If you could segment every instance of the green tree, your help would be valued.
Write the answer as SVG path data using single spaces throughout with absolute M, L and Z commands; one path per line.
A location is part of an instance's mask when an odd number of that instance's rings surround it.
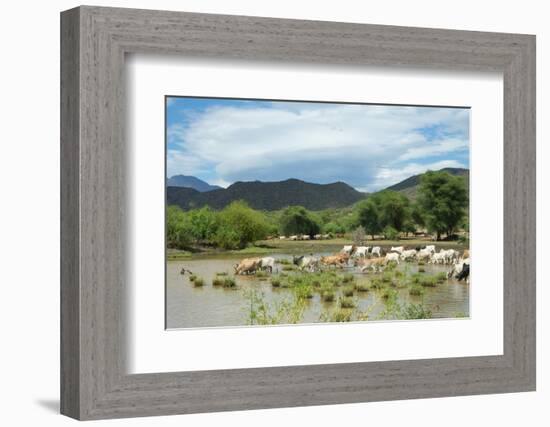
M 464 217 L 468 204 L 468 196 L 464 179 L 458 176 L 453 176 L 446 172 L 437 172 L 429 171 L 422 176 L 419 189 L 418 199 L 418 203 L 424 213 L 426 224 L 429 230 L 436 233 L 438 241 L 442 233 L 446 233 L 448 237 L 451 236 Z
M 218 224 L 215 236 L 213 238 L 216 244 L 227 249 L 240 249 L 246 247 L 247 244 L 265 238 L 269 230 L 269 225 L 265 215 L 261 212 L 253 210 L 244 201 L 234 201 L 218 213 Z
M 404 231 L 405 225 L 410 218 L 411 212 L 408 198 L 399 192 L 386 190 L 378 193 L 373 197 L 379 208 L 379 219 L 381 227 L 386 228 L 388 225 L 399 232 Z
M 189 211 L 188 214 L 194 239 L 198 242 L 207 242 L 211 241 L 216 233 L 218 225 L 218 220 L 216 212 L 206 205 L 205 207 Z
M 411 207 L 411 218 L 414 223 L 415 224 L 419 227 L 421 228 L 425 226 L 425 222 L 424 213 L 418 203 L 419 202 L 415 202 Z
M 184 212 L 177 206 L 168 206 L 166 213 L 166 232 L 167 246 L 172 248 L 185 249 L 189 247 L 193 241 L 193 234 L 192 227 L 185 212 Z
M 361 202 L 357 206 L 357 221 L 374 240 L 375 234 L 379 233 L 382 229 L 379 218 L 379 209 L 374 199 L 371 197 L 366 200 Z
M 319 233 L 321 229 L 319 222 L 320 222 L 313 214 L 301 206 L 291 206 L 284 210 L 280 218 L 280 225 L 279 223 L 280 230 L 282 235 L 306 234 L 311 236 Z

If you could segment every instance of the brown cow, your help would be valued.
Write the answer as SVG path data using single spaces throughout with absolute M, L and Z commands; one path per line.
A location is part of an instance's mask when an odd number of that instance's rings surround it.
M 374 272 L 381 271 L 386 264 L 386 260 L 385 257 L 376 257 L 378 258 L 364 259 L 357 261 L 357 264 L 362 266 L 361 269 L 362 272 L 366 272 L 371 268 Z
M 239 264 L 236 264 L 234 268 L 237 275 L 253 273 L 258 269 L 261 268 L 262 262 L 262 258 L 246 258 L 241 260 Z
M 349 254 L 341 253 L 339 254 L 322 257 L 321 258 L 320 260 L 322 264 L 329 266 L 333 265 L 337 267 L 342 267 L 347 264 L 347 263 L 349 259 Z

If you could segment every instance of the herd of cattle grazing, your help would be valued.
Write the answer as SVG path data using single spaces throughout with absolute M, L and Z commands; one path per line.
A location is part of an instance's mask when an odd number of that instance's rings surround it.
M 390 264 L 400 264 L 400 262 L 421 262 L 429 264 L 449 265 L 448 278 L 454 278 L 469 281 L 470 257 L 468 248 L 462 252 L 452 249 L 442 249 L 437 253 L 435 245 L 429 245 L 412 248 L 407 248 L 403 246 L 393 247 L 386 252 L 381 246 L 367 246 L 345 245 L 339 252 L 331 255 L 319 257 L 312 255 L 293 256 L 293 264 L 302 271 L 314 272 L 327 268 L 334 268 L 357 267 L 363 273 L 372 272 L 377 273 L 381 272 Z M 276 259 L 270 256 L 242 259 L 234 268 L 237 275 L 253 274 L 257 271 L 267 271 L 272 273 L 276 266 Z

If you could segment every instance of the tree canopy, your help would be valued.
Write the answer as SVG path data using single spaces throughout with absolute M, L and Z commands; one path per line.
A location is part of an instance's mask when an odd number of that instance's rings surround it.
M 468 196 L 464 179 L 459 176 L 454 176 L 446 172 L 437 172 L 429 171 L 424 174 L 421 179 L 418 194 L 418 204 L 422 211 L 425 222 L 429 230 L 436 233 L 438 241 L 444 232 L 447 236 L 452 235 L 464 218 L 468 204 Z
M 302 206 L 291 206 L 284 210 L 280 218 L 280 230 L 283 235 L 287 235 L 306 234 L 311 236 L 320 233 L 321 227 L 317 218 Z

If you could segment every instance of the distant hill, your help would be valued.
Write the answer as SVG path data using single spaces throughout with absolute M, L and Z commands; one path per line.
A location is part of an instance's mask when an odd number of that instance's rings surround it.
M 408 197 L 413 200 L 416 198 L 418 187 L 420 183 L 420 179 L 423 174 L 417 174 L 419 175 L 414 175 L 398 183 L 386 188 L 386 190 L 390 190 L 397 191 L 402 193 Z M 439 171 L 447 172 L 452 175 L 463 176 L 466 180 L 466 186 L 469 191 L 469 170 L 461 168 L 444 168 Z
M 196 190 L 200 192 L 206 192 L 223 188 L 218 186 L 208 184 L 208 183 L 193 176 L 180 175 L 176 175 L 167 179 L 167 186 L 174 187 L 183 187 L 190 188 Z
M 329 184 L 314 184 L 295 179 L 289 179 L 284 181 L 274 182 L 263 182 L 259 181 L 247 182 L 237 182 L 225 189 L 218 189 L 206 192 L 201 192 L 190 188 L 167 186 L 167 204 L 172 205 L 177 205 L 186 210 L 201 207 L 207 205 L 215 209 L 221 209 L 236 200 L 244 200 L 254 209 L 273 211 L 294 205 L 300 205 L 310 210 L 321 210 L 329 208 L 340 208 L 351 205 L 364 198 L 368 195 L 358 191 L 343 182 L 337 182 Z

